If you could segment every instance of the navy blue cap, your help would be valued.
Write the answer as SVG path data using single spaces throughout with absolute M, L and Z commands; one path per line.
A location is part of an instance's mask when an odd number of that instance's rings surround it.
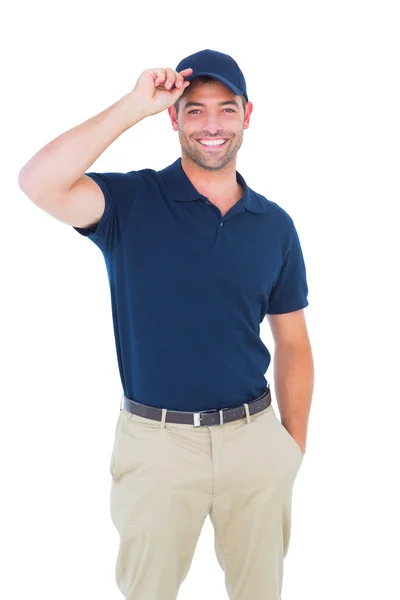
M 205 49 L 182 59 L 176 68 L 177 73 L 188 68 L 193 68 L 193 72 L 190 76 L 185 76 L 184 79 L 190 81 L 194 78 L 201 75 L 208 75 L 222 82 L 228 87 L 237 95 L 243 95 L 248 102 L 245 78 L 236 61 L 230 55 L 209 49 Z

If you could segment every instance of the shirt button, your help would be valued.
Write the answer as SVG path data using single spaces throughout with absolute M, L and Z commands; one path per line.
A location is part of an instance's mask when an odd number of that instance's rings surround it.
M 223 226 L 223 222 L 221 222 L 220 224 L 221 228 Z

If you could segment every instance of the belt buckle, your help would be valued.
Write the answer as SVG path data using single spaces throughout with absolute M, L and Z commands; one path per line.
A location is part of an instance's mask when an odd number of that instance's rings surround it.
M 193 413 L 194 423 L 194 427 L 201 426 L 201 413 L 199 412 L 195 412 Z
M 199 412 L 194 412 L 193 415 L 194 421 L 194 425 L 195 427 L 200 426 L 202 426 L 202 423 L 200 422 L 202 417 L 202 413 L 207 413 L 219 412 L 219 424 L 222 425 L 224 421 L 223 420 L 223 410 L 225 409 L 216 410 L 218 409 L 210 409 L 212 410 L 207 410 Z

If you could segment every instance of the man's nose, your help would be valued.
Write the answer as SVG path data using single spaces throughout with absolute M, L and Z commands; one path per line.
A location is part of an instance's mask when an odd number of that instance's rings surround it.
M 221 129 L 221 124 L 220 124 L 218 115 L 209 114 L 204 117 L 204 120 L 202 124 L 203 126 L 204 131 L 208 131 L 209 135 L 213 136 L 217 134 Z

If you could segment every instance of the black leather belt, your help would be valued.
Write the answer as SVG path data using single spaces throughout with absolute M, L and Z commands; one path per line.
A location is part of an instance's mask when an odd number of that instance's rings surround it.
M 203 426 L 218 425 L 247 417 L 244 403 L 236 407 L 220 409 L 215 409 L 197 412 L 185 411 L 167 410 L 165 422 L 171 422 L 185 424 L 191 424 L 196 427 Z M 130 399 L 123 394 L 121 405 L 127 411 L 145 418 L 161 421 L 162 417 L 162 409 L 142 404 Z M 267 408 L 271 403 L 271 397 L 269 384 L 263 394 L 252 401 L 248 402 L 249 414 L 253 415 Z

